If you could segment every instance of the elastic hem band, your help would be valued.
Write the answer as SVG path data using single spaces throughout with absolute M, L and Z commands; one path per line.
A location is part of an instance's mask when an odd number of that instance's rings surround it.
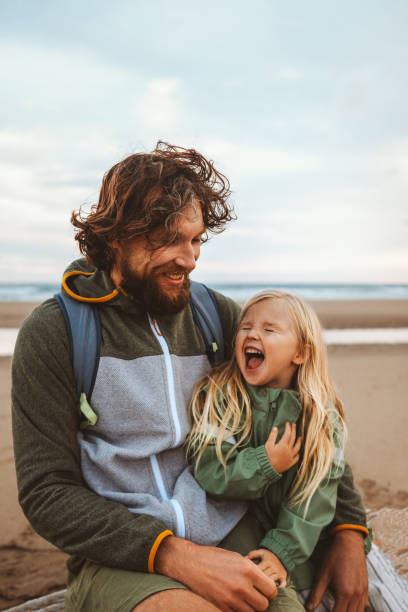
M 89 276 L 93 274 L 91 271 L 91 273 L 83 272 L 78 270 L 69 272 L 64 275 L 62 281 L 62 286 L 67 294 L 71 297 L 78 301 L 82 302 L 95 303 L 101 303 L 109 301 L 118 295 L 119 291 L 118 289 L 114 289 L 111 293 L 105 296 L 98 298 L 90 298 L 84 297 L 74 293 L 68 286 L 66 281 L 69 277 L 79 275 L 85 275 Z
M 347 524 L 340 524 L 333 528 L 330 533 L 333 534 L 339 531 L 346 530 L 354 530 L 364 532 L 365 536 L 369 536 L 369 531 L 367 527 L 361 525 Z
M 159 547 L 161 543 L 166 537 L 174 535 L 172 531 L 168 530 L 164 530 L 166 531 L 161 532 L 158 536 L 153 544 L 149 554 L 148 563 L 148 573 L 155 573 L 154 564 L 155 558 Z

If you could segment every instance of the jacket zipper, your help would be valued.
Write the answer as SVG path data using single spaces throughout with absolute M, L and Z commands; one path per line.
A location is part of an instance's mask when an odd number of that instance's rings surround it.
M 158 327 L 157 322 L 148 315 L 150 326 L 162 349 L 165 361 L 169 397 L 171 414 L 174 426 L 175 433 L 174 448 L 180 442 L 181 436 L 181 428 L 177 410 L 175 391 L 175 387 L 174 374 L 169 350 L 166 342 Z M 184 514 L 180 503 L 175 499 L 168 497 L 162 474 L 160 468 L 156 455 L 151 455 L 150 460 L 153 473 L 159 493 L 163 501 L 170 501 L 175 511 L 177 527 L 177 536 L 185 538 L 186 534 Z
M 180 422 L 178 417 L 175 394 L 175 389 L 174 376 L 170 353 L 166 342 L 157 325 L 157 321 L 151 319 L 150 315 L 148 315 L 151 328 L 162 349 L 164 355 L 166 368 L 168 389 L 170 402 L 171 413 L 175 431 L 175 438 L 173 446 L 177 446 L 181 438 L 181 431 Z

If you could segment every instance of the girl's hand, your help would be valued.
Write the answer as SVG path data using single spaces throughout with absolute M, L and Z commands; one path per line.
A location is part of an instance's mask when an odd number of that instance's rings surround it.
M 302 440 L 301 436 L 296 439 L 296 424 L 287 422 L 286 421 L 284 434 L 277 445 L 276 441 L 278 434 L 278 430 L 275 426 L 271 431 L 271 432 L 265 445 L 265 449 L 270 462 L 276 471 L 281 473 L 286 471 L 298 462 L 299 458 L 299 453 L 301 446 Z
M 256 565 L 269 577 L 279 584 L 279 588 L 283 588 L 287 585 L 286 581 L 287 575 L 287 571 L 277 556 L 267 549 L 257 549 L 249 552 L 247 556 L 250 560 L 256 559 L 260 559 L 260 563 Z

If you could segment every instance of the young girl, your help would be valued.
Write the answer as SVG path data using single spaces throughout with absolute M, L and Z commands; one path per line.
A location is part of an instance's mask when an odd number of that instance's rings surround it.
M 309 560 L 323 530 L 332 520 L 336 506 L 337 486 L 344 469 L 343 447 L 346 434 L 343 408 L 328 374 L 326 352 L 320 325 L 314 311 L 298 297 L 280 291 L 269 290 L 257 294 L 244 306 L 239 322 L 233 359 L 210 371 L 197 386 L 192 398 L 193 427 L 187 447 L 193 457 L 195 478 L 208 493 L 219 498 L 253 500 L 253 510 L 266 532 L 257 550 L 249 551 L 248 558 L 259 560 L 259 567 L 280 584 L 279 595 L 273 603 L 273 610 L 304 610 L 293 594 L 294 584 L 298 590 L 312 588 L 313 566 Z M 292 580 L 287 580 L 287 572 Z

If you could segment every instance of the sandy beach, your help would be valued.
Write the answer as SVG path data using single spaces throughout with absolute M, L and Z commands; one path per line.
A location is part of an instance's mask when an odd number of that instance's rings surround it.
M 408 415 L 406 393 L 408 362 L 408 344 L 360 345 L 333 345 L 328 348 L 330 368 L 344 401 L 349 429 L 349 439 L 346 453 L 367 507 L 377 542 L 390 557 L 401 574 L 408 578 L 408 448 L 405 435 L 408 430 Z M 0 471 L 0 610 L 63 587 L 65 583 L 65 555 L 55 549 L 32 531 L 18 504 L 13 460 L 10 416 L 11 356 L 0 357 Z M 347 301 L 321 301 L 314 304 L 325 328 L 343 328 L 408 327 L 408 300 Z M 0 328 L 17 328 L 33 307 L 34 303 L 4 302 L 0 304 Z

